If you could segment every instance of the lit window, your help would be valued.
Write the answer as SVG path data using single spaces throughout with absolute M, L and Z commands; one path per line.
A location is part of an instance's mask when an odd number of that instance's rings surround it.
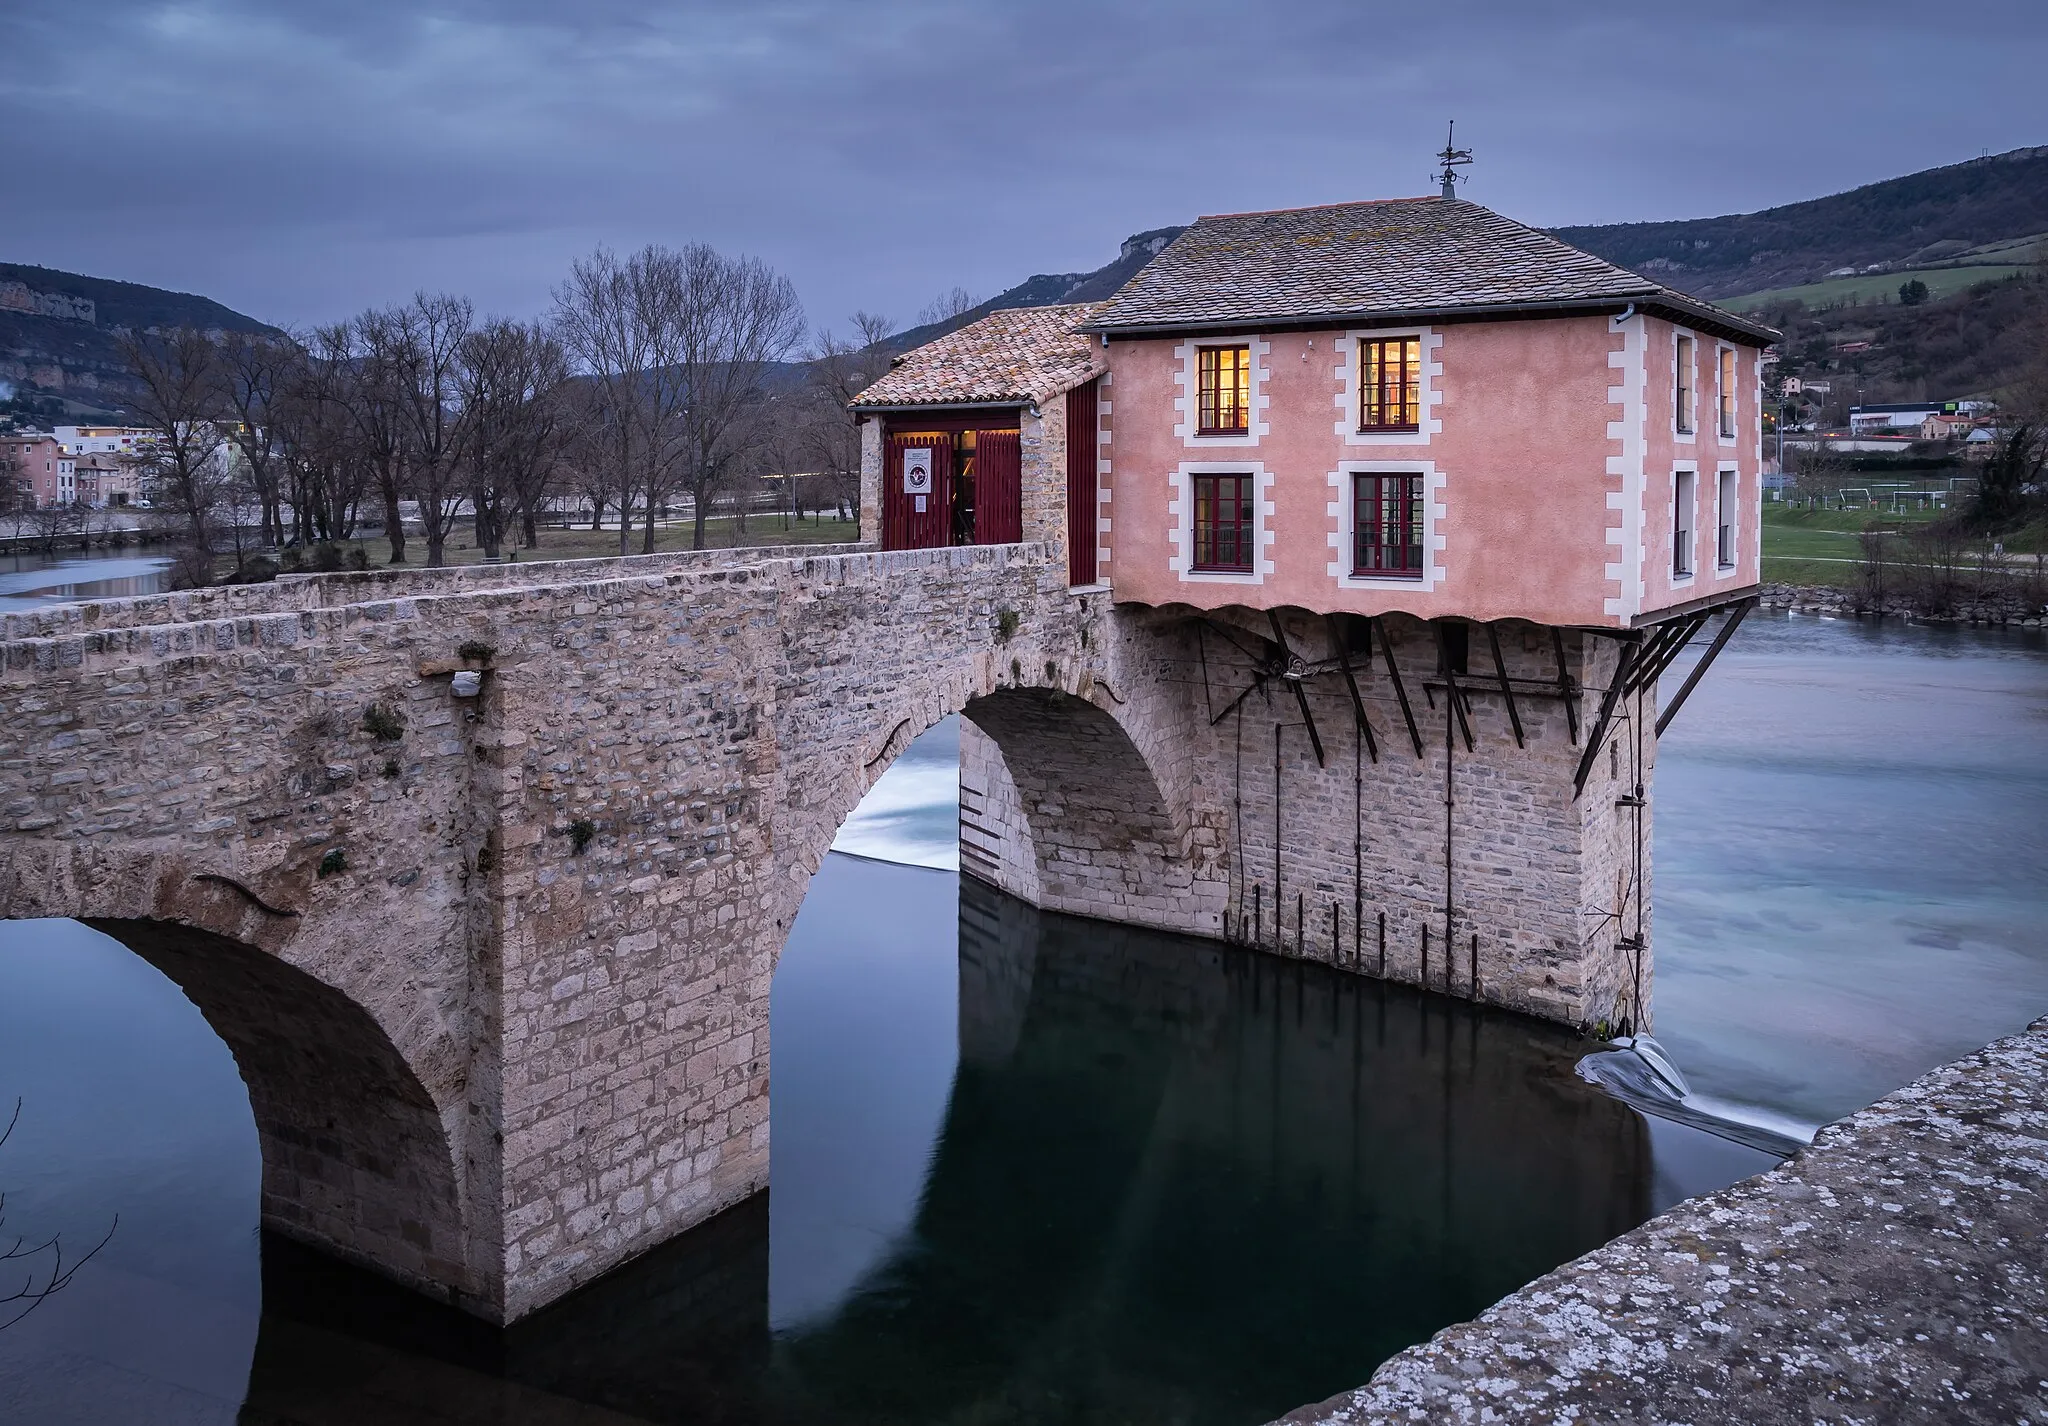
M 1197 352 L 1198 374 L 1198 435 L 1243 435 L 1249 430 L 1250 378 L 1250 352 L 1248 346 L 1200 347 Z
M 1354 575 L 1420 577 L 1422 570 L 1422 477 L 1418 474 L 1358 474 L 1354 476 Z
M 1253 568 L 1254 532 L 1252 509 L 1253 481 L 1249 474 L 1195 474 L 1193 478 L 1195 513 L 1194 571 L 1249 573 Z
M 1736 354 L 1733 349 L 1724 348 L 1719 351 L 1719 386 L 1718 397 L 1719 419 L 1719 436 L 1732 439 L 1736 433 L 1735 402 Z
M 1420 338 L 1411 337 L 1362 341 L 1360 347 L 1361 431 L 1416 431 L 1419 427 L 1420 394 L 1419 389 Z
M 1687 436 L 1693 432 L 1693 379 L 1694 345 L 1692 337 L 1679 336 L 1676 343 L 1674 405 L 1676 416 L 1676 432 Z

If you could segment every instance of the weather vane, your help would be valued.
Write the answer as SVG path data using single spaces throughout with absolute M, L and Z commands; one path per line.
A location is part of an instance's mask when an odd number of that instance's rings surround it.
M 1465 177 L 1457 172 L 1458 168 L 1473 162 L 1472 150 L 1456 148 L 1454 142 L 1455 121 L 1451 120 L 1448 131 L 1446 146 L 1437 156 L 1442 166 L 1439 175 L 1441 183 L 1441 196 L 1446 199 L 1456 198 L 1456 184 Z

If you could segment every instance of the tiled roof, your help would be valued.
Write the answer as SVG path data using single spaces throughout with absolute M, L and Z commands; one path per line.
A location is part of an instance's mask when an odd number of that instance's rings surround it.
M 1238 324 L 1283 320 L 1519 308 L 1646 299 L 1767 338 L 1767 329 L 1666 288 L 1471 202 L 1423 197 L 1201 218 L 1109 299 L 1086 324 L 1095 331 Z
M 1040 404 L 1100 374 L 1105 369 L 1097 341 L 1074 328 L 1098 309 L 1099 303 L 997 310 L 965 327 L 915 349 L 898 359 L 894 368 L 854 399 L 855 409 L 1013 402 Z

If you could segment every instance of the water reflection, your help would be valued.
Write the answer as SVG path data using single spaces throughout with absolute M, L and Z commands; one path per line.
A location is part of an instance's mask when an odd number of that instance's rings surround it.
M 778 1331 L 768 1313 L 772 1259 L 805 1238 L 780 1205 L 747 1204 L 500 1336 L 283 1245 L 266 1246 L 266 1312 L 244 1421 L 893 1423 L 935 1421 L 1254 1423 L 1363 1380 L 1381 1359 L 1644 1219 L 1665 1200 L 1756 1171 L 1769 1157 L 1643 1120 L 1571 1075 L 1577 1041 L 1543 1024 L 1204 942 L 1040 913 L 971 882 L 958 882 L 957 1060 L 924 1171 L 900 1206 L 809 1197 L 818 1217 L 870 1216 L 885 1248 L 832 1300 Z M 827 1087 L 783 1068 L 791 1036 L 837 1032 L 788 1020 L 777 1010 L 777 1132 Z M 839 950 L 844 896 L 830 920 L 800 924 L 784 973 Z M 833 857 L 818 885 L 852 894 L 868 867 Z M 949 902 L 954 879 L 919 874 Z
M 115 550 L 102 549 L 45 554 L 20 552 L 0 555 L 0 608 L 27 608 L 102 599 L 133 597 L 162 592 L 170 561 L 167 557 L 130 554 Z

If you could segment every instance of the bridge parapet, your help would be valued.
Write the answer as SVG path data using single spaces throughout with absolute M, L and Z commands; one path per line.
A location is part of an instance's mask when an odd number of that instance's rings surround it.
M 490 588 L 523 587 L 701 569 L 751 566 L 778 560 L 801 560 L 874 551 L 871 545 L 841 544 L 743 547 L 571 560 L 540 560 L 493 565 L 384 567 L 360 572 L 288 575 L 263 584 L 222 586 L 0 614 L 0 642 L 78 634 L 102 629 L 238 618 Z

